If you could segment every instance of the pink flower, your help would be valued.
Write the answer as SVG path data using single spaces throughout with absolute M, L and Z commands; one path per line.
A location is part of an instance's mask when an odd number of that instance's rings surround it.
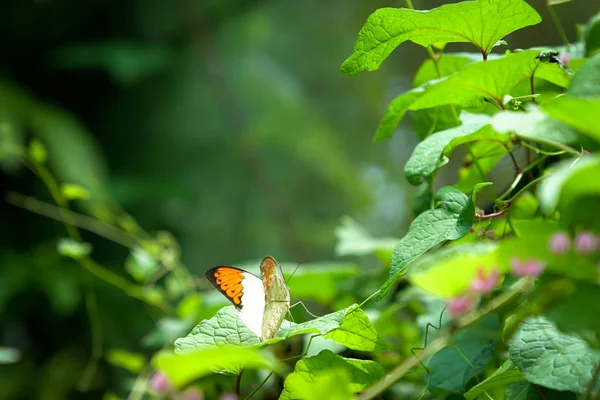
M 181 400 L 203 400 L 204 396 L 203 392 L 199 390 L 194 388 L 195 389 L 190 389 L 184 392 L 182 398 L 181 396 Z
M 452 317 L 457 317 L 463 315 L 469 312 L 474 306 L 474 300 L 471 296 L 463 295 L 458 297 L 452 298 L 447 301 L 447 307 Z
M 570 60 L 570 54 L 568 53 L 562 53 L 560 56 L 560 61 L 563 65 L 567 65 Z
M 150 381 L 150 386 L 156 393 L 161 394 L 167 393 L 172 387 L 169 378 L 164 374 L 160 372 L 156 372 L 151 376 Z
M 494 268 L 494 269 L 490 271 L 489 275 L 486 275 L 486 273 L 482 267 L 479 267 L 477 271 L 477 275 L 471 283 L 471 288 L 473 291 L 488 294 L 498 285 L 500 274 L 498 268 Z
M 238 400 L 238 396 L 234 393 L 231 393 L 227 392 L 220 395 L 219 400 Z
M 582 231 L 576 236 L 575 241 L 575 249 L 577 253 L 582 254 L 590 254 L 594 252 L 597 248 L 597 238 L 590 232 L 586 231 Z
M 539 276 L 544 270 L 547 262 L 530 258 L 523 262 L 514 256 L 510 261 L 512 270 L 514 274 L 520 277 L 524 277 L 528 276 L 535 277 Z
M 570 247 L 570 237 L 564 232 L 561 231 L 554 233 L 551 237 L 549 241 L 549 248 L 552 253 L 557 254 L 563 254 L 568 252 Z

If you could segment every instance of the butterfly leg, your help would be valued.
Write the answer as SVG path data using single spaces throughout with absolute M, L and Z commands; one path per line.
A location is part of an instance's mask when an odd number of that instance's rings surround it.
M 306 312 L 310 315 L 315 318 L 317 318 L 320 316 L 315 315 L 308 310 L 302 301 L 299 301 L 294 304 L 290 306 L 290 309 L 295 306 L 299 305 L 303 305 L 302 306 Z

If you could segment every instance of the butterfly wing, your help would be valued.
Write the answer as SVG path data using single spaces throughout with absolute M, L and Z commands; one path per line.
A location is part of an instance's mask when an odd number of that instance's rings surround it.
M 205 274 L 206 278 L 227 298 L 232 302 L 239 312 L 240 318 L 244 323 L 256 336 L 261 337 L 265 305 L 265 295 L 264 286 L 261 279 L 250 273 L 241 269 L 229 266 L 220 266 L 208 270 Z
M 273 257 L 269 256 L 263 258 L 260 268 L 265 295 L 265 304 L 262 325 L 262 331 L 261 340 L 267 340 L 276 336 L 279 330 L 281 324 L 290 307 L 290 294 L 288 286 L 283 279 L 279 276 L 277 268 L 277 263 Z

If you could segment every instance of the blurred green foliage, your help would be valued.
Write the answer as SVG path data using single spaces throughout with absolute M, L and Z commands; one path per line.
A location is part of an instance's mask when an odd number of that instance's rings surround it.
M 408 189 L 401 170 L 417 140 L 404 121 L 390 144 L 374 145 L 371 138 L 390 98 L 412 87 L 412 77 L 427 54 L 415 45 L 395 52 L 379 72 L 355 80 L 339 73 L 339 67 L 352 47 L 357 30 L 372 11 L 398 2 L 345 0 L 319 1 L 176 1 L 90 2 L 39 0 L 30 2 L 10 0 L 0 3 L 0 185 L 4 199 L 0 211 L 0 399 L 123 398 L 144 383 L 151 371 L 148 363 L 154 352 L 189 332 L 199 321 L 212 317 L 225 303 L 199 276 L 213 265 L 228 264 L 252 270 L 264 254 L 276 254 L 288 276 L 300 261 L 305 261 L 290 283 L 293 298 L 303 298 L 314 312 L 328 313 L 365 299 L 385 280 L 394 244 L 408 228 L 415 189 Z M 433 322 L 439 315 L 439 302 L 424 294 L 409 292 L 400 308 L 378 309 L 377 329 L 393 348 L 377 357 L 386 368 L 407 355 L 406 344 L 420 345 L 420 327 L 402 320 L 428 311 Z M 544 12 L 544 23 L 526 32 L 510 36 L 512 48 L 560 40 Z M 564 6 L 564 26 L 584 21 L 596 10 L 590 1 L 575 7 Z M 232 388 L 229 377 L 212 377 L 207 397 Z M 580 29 L 591 38 L 598 29 L 597 19 Z M 443 2 L 435 0 L 413 1 L 418 8 L 432 8 Z M 413 119 L 420 135 L 431 124 Z M 416 393 L 410 385 L 395 388 L 396 393 Z M 348 379 L 342 370 L 326 379 Z M 598 50 L 595 42 L 589 40 L 588 54 Z M 307 318 L 301 311 L 293 311 L 299 322 Z M 530 2 L 541 10 L 544 1 Z

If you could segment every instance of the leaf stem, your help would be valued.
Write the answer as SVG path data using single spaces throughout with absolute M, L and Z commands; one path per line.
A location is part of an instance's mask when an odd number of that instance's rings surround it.
M 567 50 L 570 46 L 570 44 L 567 37 L 563 27 L 553 7 L 549 4 L 547 4 L 547 7 L 551 17 L 565 46 L 567 47 Z

